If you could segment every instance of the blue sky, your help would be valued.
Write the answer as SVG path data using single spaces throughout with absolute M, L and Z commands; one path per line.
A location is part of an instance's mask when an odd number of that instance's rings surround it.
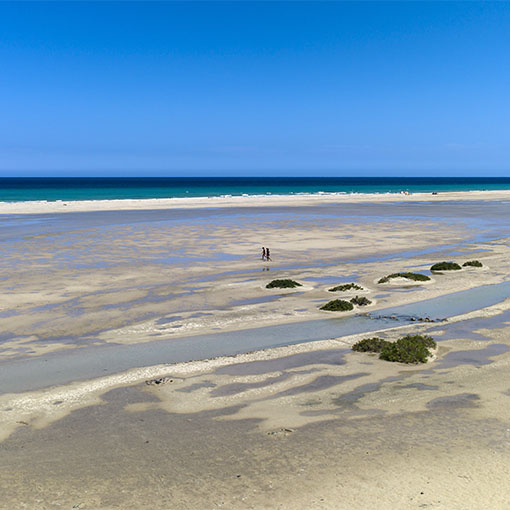
M 373 2 L 259 2 L 190 2 L 0 3 L 0 176 L 42 175 L 170 175 L 303 175 L 348 176 L 449 175 L 508 176 L 510 168 L 510 7 L 508 3 L 468 2 Z

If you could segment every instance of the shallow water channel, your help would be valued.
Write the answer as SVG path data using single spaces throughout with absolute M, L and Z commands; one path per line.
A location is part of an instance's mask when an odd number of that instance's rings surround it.
M 392 328 L 409 323 L 412 317 L 441 319 L 462 314 L 496 304 L 510 296 L 510 281 L 498 284 L 482 286 L 415 303 L 378 310 L 372 314 L 365 314 L 346 317 L 338 317 L 236 331 L 193 336 L 132 345 L 111 344 L 73 349 L 36 357 L 0 362 L 0 393 L 21 392 L 117 373 L 131 368 L 204 359 L 247 352 L 255 350 L 320 340 Z

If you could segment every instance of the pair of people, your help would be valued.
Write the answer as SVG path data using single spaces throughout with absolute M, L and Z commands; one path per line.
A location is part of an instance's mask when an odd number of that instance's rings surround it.
M 262 260 L 272 261 L 271 260 L 270 256 L 270 252 L 269 248 L 263 247 L 262 248 Z

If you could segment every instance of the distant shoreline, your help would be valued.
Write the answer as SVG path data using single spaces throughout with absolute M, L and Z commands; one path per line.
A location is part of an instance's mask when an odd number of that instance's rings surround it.
M 135 210 L 148 210 L 182 208 L 205 208 L 294 206 L 309 206 L 321 204 L 343 203 L 378 202 L 420 202 L 425 201 L 430 202 L 472 200 L 490 201 L 497 200 L 510 200 L 510 190 L 486 190 L 478 191 L 424 192 L 407 194 L 399 193 L 317 193 L 285 195 L 262 195 L 168 198 L 132 199 L 97 200 L 67 200 L 45 201 L 0 202 L 0 214 L 35 214 L 104 211 Z
M 136 200 L 201 198 L 206 199 L 216 198 L 282 196 L 318 196 L 383 195 L 407 192 L 412 194 L 423 193 L 438 193 L 492 191 L 510 191 L 510 178 L 460 177 L 265 177 L 247 177 L 65 177 L 14 178 L 0 177 L 0 202 L 28 202 Z

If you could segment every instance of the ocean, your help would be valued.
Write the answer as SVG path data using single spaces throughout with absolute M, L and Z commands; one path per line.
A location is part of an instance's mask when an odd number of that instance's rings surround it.
M 251 196 L 271 194 L 277 195 L 336 193 L 342 194 L 369 193 L 373 194 L 396 193 L 401 191 L 418 192 L 435 192 L 510 189 L 510 178 L 402 178 L 398 177 L 364 178 L 301 177 L 297 178 L 285 177 L 266 178 L 250 177 L 234 178 L 230 177 L 186 178 L 97 178 L 0 178 L 0 202 L 27 201 L 53 201 L 133 199 L 232 196 Z

